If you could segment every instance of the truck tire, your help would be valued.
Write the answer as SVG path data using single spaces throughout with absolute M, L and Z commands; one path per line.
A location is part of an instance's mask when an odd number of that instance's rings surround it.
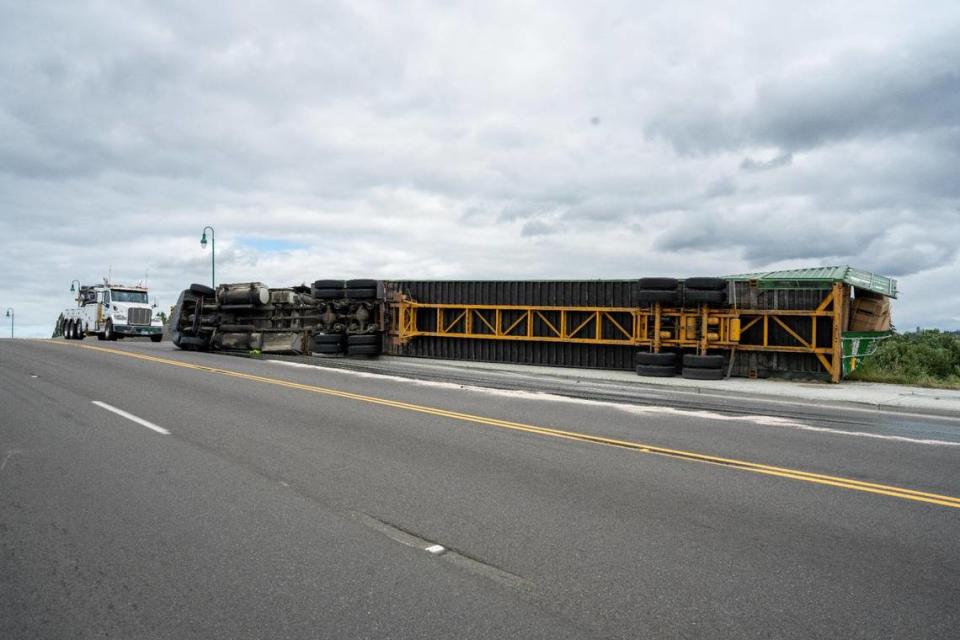
M 684 354 L 682 363 L 684 368 L 722 369 L 725 365 L 726 359 L 724 355 L 706 355 Z
M 673 377 L 676 373 L 676 367 L 673 365 L 645 365 L 641 364 L 636 366 L 636 371 L 638 375 L 652 377 Z
M 313 288 L 311 294 L 315 299 L 342 299 L 344 296 L 345 290 L 341 288 Z
M 720 369 L 698 368 L 692 367 L 684 367 L 681 374 L 683 378 L 687 379 L 706 380 L 722 380 L 724 377 L 724 371 Z
M 676 278 L 656 277 L 648 277 L 646 278 L 640 278 L 638 282 L 639 288 L 645 290 L 657 290 L 672 291 L 677 289 L 679 282 Z
M 376 345 L 379 347 L 382 343 L 382 337 L 377 334 L 356 334 L 347 336 L 347 346 Z
M 337 344 L 329 343 L 316 343 L 311 347 L 311 352 L 317 354 L 323 354 L 327 355 L 343 353 L 344 349 L 343 345 L 338 343 Z
M 727 281 L 721 278 L 709 277 L 692 277 L 684 280 L 684 286 L 689 289 L 719 291 L 727 289 Z
M 113 327 L 112 320 L 107 320 L 104 330 L 104 339 L 110 341 L 115 341 L 117 338 L 116 332 L 115 332 Z
M 378 281 L 373 279 L 355 279 L 351 280 L 347 280 L 344 286 L 348 289 L 366 289 L 371 288 L 376 289 L 378 285 Z
M 344 352 L 345 335 L 342 333 L 319 333 L 313 335 L 311 352 L 321 354 L 339 354 Z
M 377 355 L 381 353 L 381 348 L 379 344 L 375 345 L 371 344 L 361 344 L 359 345 L 348 345 L 346 352 L 348 356 L 353 355 Z
M 343 289 L 345 286 L 345 281 L 341 280 L 331 280 L 317 280 L 312 283 L 312 288 L 317 289 Z
M 353 300 L 367 300 L 376 299 L 377 295 L 377 289 L 375 288 L 349 288 L 345 290 L 345 298 Z
M 673 352 L 661 352 L 657 353 L 649 352 L 638 352 L 635 356 L 635 363 L 638 365 L 645 365 L 668 366 L 675 367 L 677 354 Z
M 668 304 L 676 304 L 678 300 L 678 294 L 676 290 L 640 290 L 635 293 L 634 298 L 638 306 L 646 306 L 658 302 Z
M 193 293 L 199 296 L 214 298 L 216 293 L 215 290 L 211 288 L 201 284 L 194 283 L 190 285 L 189 290 Z
M 726 303 L 726 291 L 700 290 L 686 289 L 684 292 L 684 304 L 711 304 L 720 305 Z
M 78 321 L 76 327 L 77 325 L 76 333 L 75 335 L 77 340 L 82 340 L 86 337 L 82 321 Z

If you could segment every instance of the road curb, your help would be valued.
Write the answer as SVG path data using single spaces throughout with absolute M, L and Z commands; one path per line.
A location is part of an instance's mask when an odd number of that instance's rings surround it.
M 839 410 L 870 411 L 888 415 L 913 415 L 960 420 L 960 410 L 942 409 L 934 407 L 917 407 L 854 400 L 786 398 L 782 395 L 739 390 L 727 390 L 709 386 L 657 384 L 643 378 L 636 381 L 602 377 L 584 377 L 572 369 L 570 375 L 563 375 L 553 371 L 541 373 L 537 378 L 547 384 L 523 384 L 520 379 L 492 379 L 484 374 L 504 376 L 537 373 L 490 366 L 480 367 L 458 366 L 458 362 L 429 360 L 417 363 L 427 369 L 432 365 L 455 370 L 465 377 L 476 376 L 467 380 L 454 375 L 448 381 L 463 385 L 487 388 L 524 390 L 601 401 L 640 404 L 655 404 L 658 399 L 660 403 L 684 405 L 684 400 L 699 397 L 713 399 L 727 406 L 693 406 L 689 408 L 718 410 L 731 413 L 760 413 L 754 408 L 739 405 L 751 402 L 775 404 L 801 411 L 814 402 L 819 406 Z M 444 381 L 443 371 L 414 370 L 406 368 L 409 358 L 386 358 L 370 361 L 310 356 L 283 356 L 263 355 L 264 359 L 299 362 L 334 369 L 344 369 L 416 380 L 420 379 Z M 649 393 L 662 394 L 662 398 L 632 397 L 615 391 L 627 392 L 633 389 Z M 583 388 L 594 383 L 599 386 L 609 386 L 609 391 Z M 378 366 L 377 362 L 401 368 L 388 370 Z

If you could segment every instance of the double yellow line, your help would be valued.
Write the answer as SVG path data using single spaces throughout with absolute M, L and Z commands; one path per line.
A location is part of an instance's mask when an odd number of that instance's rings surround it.
M 571 431 L 555 429 L 458 412 L 348 392 L 322 387 L 164 358 L 114 349 L 56 341 L 53 343 L 147 361 L 293 389 L 457 420 L 550 437 L 602 445 L 729 467 L 751 472 L 932 504 L 960 509 L 960 498 L 834 476 L 669 448 Z

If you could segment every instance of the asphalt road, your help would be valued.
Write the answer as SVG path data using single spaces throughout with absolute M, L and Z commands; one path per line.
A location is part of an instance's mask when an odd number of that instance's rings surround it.
M 175 351 L 169 344 L 2 340 L 0 344 L 0 638 L 956 638 L 960 620 L 960 422 L 943 418 L 882 418 L 863 411 L 838 421 L 830 410 L 783 417 L 745 401 L 742 407 L 685 407 L 535 396 L 527 392 L 465 389 L 460 382 L 402 380 L 366 373 Z

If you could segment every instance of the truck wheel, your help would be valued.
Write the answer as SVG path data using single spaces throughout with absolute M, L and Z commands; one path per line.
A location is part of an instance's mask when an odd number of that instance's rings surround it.
M 346 352 L 348 356 L 353 355 L 377 355 L 381 353 L 381 349 L 380 345 L 368 344 L 363 344 L 359 345 L 348 345 Z
M 723 369 L 714 369 L 687 367 L 683 367 L 681 375 L 685 379 L 708 380 L 723 380 L 725 376 Z
M 332 280 L 328 279 L 326 280 L 318 280 L 313 282 L 312 288 L 317 289 L 343 289 L 346 283 L 342 280 Z
M 641 376 L 656 377 L 674 377 L 676 373 L 676 369 L 675 365 L 665 365 L 643 364 L 636 365 L 636 373 Z
M 201 284 L 195 283 L 190 285 L 189 291 L 199 296 L 211 298 L 215 297 L 216 291 L 213 289 Z
M 722 369 L 726 363 L 726 359 L 724 355 L 708 355 L 684 354 L 682 362 L 683 367 L 711 369 Z
M 667 366 L 675 366 L 676 356 L 676 352 L 661 352 L 657 353 L 647 352 L 638 352 L 635 356 L 635 364 L 640 365 Z
M 311 295 L 318 299 L 342 299 L 344 296 L 345 290 L 341 288 L 341 289 L 330 288 L 324 289 L 316 288 L 311 290 Z
M 82 321 L 78 321 L 77 326 L 75 337 L 79 340 L 83 340 L 86 337 Z
M 676 290 L 640 290 L 635 293 L 634 297 L 635 301 L 638 306 L 646 306 L 656 302 L 667 304 L 676 304 L 678 298 L 678 294 Z
M 714 290 L 718 291 L 727 289 L 727 282 L 724 278 L 706 277 L 691 277 L 684 280 L 684 285 L 687 289 L 704 290 Z
M 378 281 L 373 279 L 353 279 L 345 281 L 345 287 L 349 289 L 364 289 L 371 288 L 376 289 L 378 285 Z
M 638 279 L 638 288 L 644 290 L 654 290 L 675 291 L 678 286 L 679 282 L 676 278 L 656 277 L 646 277 Z
M 726 302 L 726 290 L 704 290 L 686 289 L 684 293 L 684 300 L 685 304 L 714 304 L 721 305 Z
M 151 342 L 157 343 L 161 342 L 162 338 L 162 334 L 158 334 L 154 335 L 151 335 L 150 338 Z
M 347 288 L 345 291 L 345 298 L 352 300 L 372 300 L 377 298 L 377 290 L 374 286 L 373 288 Z
M 311 352 L 318 354 L 338 354 L 343 353 L 344 349 L 341 344 L 319 343 L 315 343 L 312 347 Z
M 104 333 L 104 339 L 110 341 L 116 341 L 117 337 L 112 324 L 112 320 L 108 320 L 105 326 Z

